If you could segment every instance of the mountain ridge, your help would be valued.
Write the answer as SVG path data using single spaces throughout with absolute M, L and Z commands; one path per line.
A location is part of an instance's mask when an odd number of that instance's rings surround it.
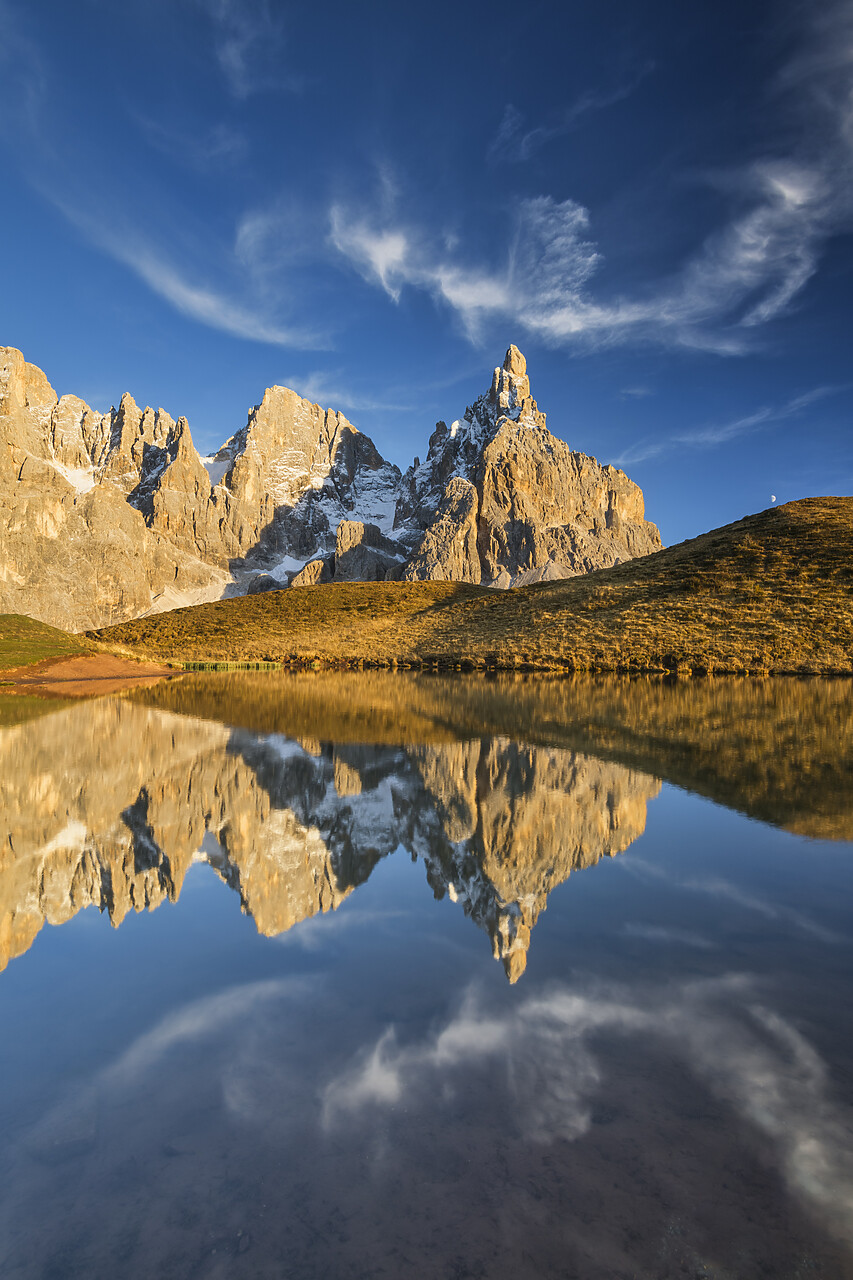
M 447 580 L 502 586 L 587 572 L 653 551 L 661 545 L 657 528 L 645 519 L 642 492 L 622 472 L 574 451 L 550 433 L 531 393 L 524 356 L 511 345 L 488 390 L 450 427 L 437 423 L 426 458 L 402 475 L 342 413 L 313 404 L 286 387 L 270 387 L 239 429 L 211 456 L 198 454 L 187 419 L 137 404 L 128 392 L 104 415 L 73 395 L 57 396 L 44 373 L 14 348 L 0 348 L 0 608 L 74 630 L 105 626 L 186 605 L 270 589 L 328 581 Z

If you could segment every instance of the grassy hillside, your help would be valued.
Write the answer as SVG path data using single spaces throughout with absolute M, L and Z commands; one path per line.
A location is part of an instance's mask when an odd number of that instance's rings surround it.
M 49 658 L 70 656 L 91 651 L 91 646 L 81 642 L 77 637 L 31 618 L 16 614 L 1 614 L 0 619 L 0 671 L 33 664 Z
M 806 499 L 757 514 L 656 554 L 578 578 L 503 592 L 454 583 L 356 583 L 293 589 L 196 606 L 90 633 L 99 640 L 153 658 L 174 660 L 319 662 L 323 664 L 462 666 L 555 670 L 850 673 L 853 669 L 853 498 Z
M 0 616 L 0 728 L 16 724 L 43 714 L 47 714 L 66 704 L 58 700 L 47 701 L 39 698 L 17 695 L 5 696 L 3 672 L 35 664 L 45 659 L 63 657 L 87 652 L 90 648 L 74 636 L 23 615 L 6 614 Z

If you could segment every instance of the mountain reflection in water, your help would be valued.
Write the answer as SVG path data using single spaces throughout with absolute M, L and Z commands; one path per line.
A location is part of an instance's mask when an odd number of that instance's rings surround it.
M 3 849 L 0 855 L 0 967 L 27 950 L 44 923 L 61 924 L 85 906 L 96 905 L 118 926 L 127 914 L 178 899 L 189 866 L 205 860 L 235 892 L 263 935 L 277 936 L 308 916 L 335 909 L 384 857 L 402 847 L 421 860 L 436 897 L 449 894 L 484 931 L 513 983 L 525 969 L 530 933 L 552 890 L 574 871 L 626 850 L 645 828 L 647 802 L 658 793 L 661 777 L 800 833 L 835 838 L 853 835 L 853 717 L 849 682 L 735 681 L 681 683 L 571 680 L 457 680 L 419 676 L 246 674 L 185 677 L 123 699 L 100 699 L 0 732 Z
M 621 681 L 277 672 L 185 676 L 133 694 L 60 707 L 0 734 L 0 963 L 21 957 L 0 975 L 0 1274 L 13 1280 L 172 1276 L 235 1280 L 479 1276 L 750 1280 L 853 1279 L 853 1034 L 847 1014 L 853 982 L 853 858 L 853 698 L 850 681 Z
M 118 926 L 127 914 L 178 899 L 189 866 L 205 860 L 236 893 L 262 935 L 277 936 L 308 916 L 335 909 L 354 888 L 367 880 L 377 862 L 401 847 L 422 860 L 436 898 L 448 893 L 488 935 L 512 982 L 524 971 L 530 932 L 552 889 L 573 871 L 625 850 L 644 830 L 647 801 L 658 793 L 660 782 L 631 769 L 566 750 L 524 745 L 501 738 L 403 746 L 295 741 L 276 733 L 262 735 L 117 699 L 102 699 L 0 733 L 0 772 L 5 779 L 2 815 L 4 837 L 0 876 L 0 965 L 27 950 L 44 923 L 61 924 L 87 905 L 97 906 Z

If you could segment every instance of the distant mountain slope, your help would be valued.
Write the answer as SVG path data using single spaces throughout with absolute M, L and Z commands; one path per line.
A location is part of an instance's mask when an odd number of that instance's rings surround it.
M 269 388 L 241 428 L 210 458 L 197 454 L 186 418 L 173 419 L 164 410 L 140 409 L 129 394 L 104 415 L 73 396 L 57 397 L 44 374 L 12 347 L 0 351 L 0 611 L 23 613 L 75 631 L 237 594 L 329 581 L 450 580 L 501 586 L 566 577 L 640 556 L 661 547 L 657 528 L 644 519 L 642 492 L 620 471 L 573 451 L 549 432 L 531 394 L 523 355 L 511 346 L 488 391 L 449 428 L 438 423 L 425 460 L 401 475 L 343 415 L 310 403 L 285 387 Z
M 421 665 L 578 670 L 748 671 L 822 673 L 853 673 L 853 498 L 829 497 L 802 500 L 767 510 L 658 553 L 582 576 L 499 592 L 468 584 L 426 583 L 332 585 L 209 604 L 119 626 L 102 633 L 100 639 L 160 658 L 231 660 L 316 660 L 330 664 Z

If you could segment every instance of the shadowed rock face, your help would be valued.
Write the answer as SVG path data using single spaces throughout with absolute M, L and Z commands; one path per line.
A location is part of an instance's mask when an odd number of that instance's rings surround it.
M 0 968 L 28 949 L 44 923 L 60 924 L 89 904 L 108 912 L 115 926 L 128 914 L 177 899 L 190 866 L 205 861 L 235 892 L 263 935 L 277 935 L 313 914 L 335 909 L 354 888 L 367 880 L 377 862 L 401 846 L 423 860 L 435 896 L 449 894 L 488 935 L 512 982 L 523 972 L 532 928 L 552 889 L 572 872 L 626 849 L 644 831 L 646 803 L 660 788 L 655 778 L 571 752 L 529 747 L 502 738 L 415 747 L 328 745 L 230 729 L 220 723 L 158 711 L 116 699 L 102 699 L 0 733 L 0 775 L 5 779 L 0 814 Z
M 58 397 L 42 372 L 14 348 L 0 348 L 0 611 L 21 612 L 72 630 L 96 628 L 157 611 L 246 592 L 264 576 L 281 586 L 322 580 L 321 570 L 303 568 L 320 560 L 337 580 L 448 579 L 506 585 L 585 572 L 660 548 L 658 530 L 644 520 L 642 493 L 621 472 L 573 451 L 549 433 L 530 391 L 523 355 L 512 346 L 489 391 L 449 429 L 439 422 L 423 466 L 411 467 L 404 478 L 342 414 L 323 409 L 284 387 L 269 388 L 242 428 L 208 459 L 198 456 L 186 418 L 172 419 L 164 410 L 140 409 L 129 394 L 104 415 L 73 396 Z

